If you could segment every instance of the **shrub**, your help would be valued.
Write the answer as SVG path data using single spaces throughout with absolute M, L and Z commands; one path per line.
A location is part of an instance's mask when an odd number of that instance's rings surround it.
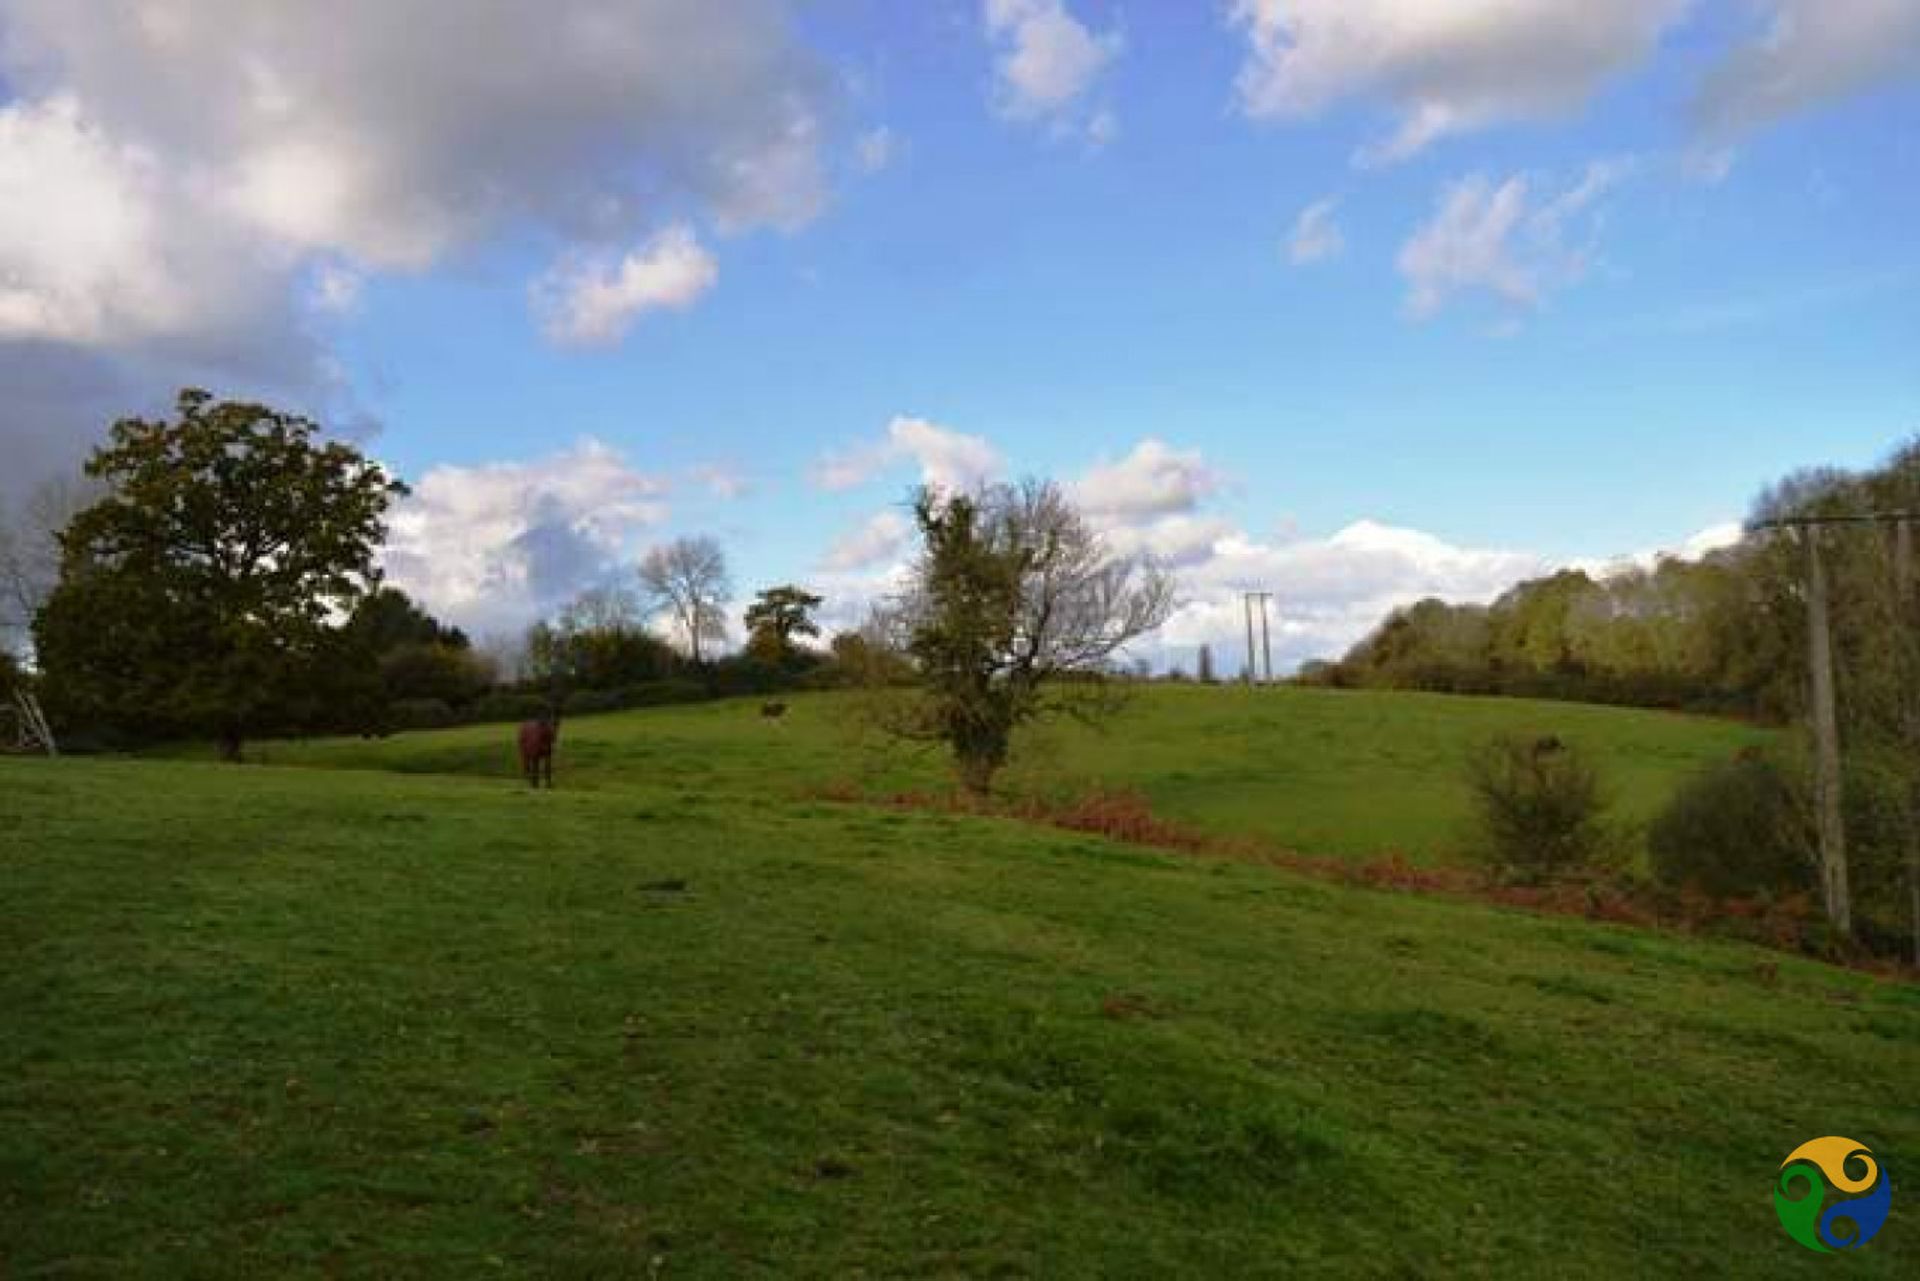
M 1804 829 L 1792 779 L 1777 761 L 1758 753 L 1744 752 L 1739 757 L 1708 767 L 1685 781 L 1648 828 L 1648 846 L 1655 875 L 1668 886 L 1691 886 L 1716 896 L 1812 888 L 1813 880 Z
M 536 694 L 497 691 L 479 697 L 468 709 L 464 719 L 470 722 L 522 721 L 536 718 L 551 709 L 547 697 Z
M 444 700 L 432 698 L 398 699 L 388 705 L 387 720 L 396 729 L 424 729 L 443 728 L 454 723 L 455 718 L 452 710 Z
M 1512 879 L 1537 882 L 1588 869 L 1599 863 L 1614 842 L 1604 817 L 1608 805 L 1596 770 L 1581 752 L 1556 738 L 1500 735 L 1472 753 L 1468 758 L 1467 779 L 1476 822 L 1479 851 L 1498 873 Z
M 562 705 L 563 713 L 568 716 L 593 714 L 619 710 L 628 705 L 623 698 L 621 691 L 609 690 L 578 690 L 566 695 Z
M 438 700 L 454 707 L 465 706 L 492 684 L 492 673 L 486 660 L 470 650 L 440 643 L 401 645 L 381 656 L 379 666 L 381 682 L 387 696 L 394 701 Z
M 618 691 L 622 707 L 644 707 L 704 701 L 710 697 L 707 687 L 698 681 L 676 679 L 650 682 L 627 686 Z

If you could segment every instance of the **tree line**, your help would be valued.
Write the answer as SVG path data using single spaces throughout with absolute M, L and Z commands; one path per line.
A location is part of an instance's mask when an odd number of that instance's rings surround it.
M 1813 468 L 1791 474 L 1758 494 L 1739 542 L 1695 560 L 1673 558 L 1596 577 L 1574 569 L 1521 583 L 1486 607 L 1425 600 L 1393 612 L 1340 660 L 1304 669 L 1302 680 L 1325 685 L 1522 695 L 1736 713 L 1770 724 L 1808 726 L 1816 667 L 1829 672 L 1835 693 L 1834 766 L 1823 771 L 1808 733 L 1792 735 L 1780 751 L 1747 754 L 1688 781 L 1648 833 L 1656 874 L 1719 894 L 1805 892 L 1823 897 L 1837 932 L 1891 953 L 1902 931 L 1920 964 L 1920 591 L 1911 563 L 1920 523 L 1891 518 L 1920 515 L 1920 438 L 1867 469 Z M 1830 643 L 1823 649 L 1812 645 L 1809 539 L 1817 539 Z
M 684 537 L 649 551 L 622 581 L 592 588 L 529 627 L 510 656 L 487 653 L 381 578 L 378 563 L 389 507 L 409 491 L 379 465 L 301 416 L 188 389 L 168 419 L 123 418 L 85 464 L 85 483 L 44 491 L 25 522 L 0 523 L 0 626 L 31 636 L 31 672 L 1 646 L 0 683 L 32 685 L 67 740 L 109 747 L 205 735 L 231 760 L 257 737 L 314 732 L 371 732 L 558 712 L 585 712 L 814 685 L 856 684 L 894 692 L 881 719 L 895 734 L 947 744 L 966 787 L 986 791 L 1020 724 L 1051 714 L 1097 715 L 1094 697 L 1130 642 L 1159 625 L 1171 606 L 1171 583 L 1147 560 L 1114 555 L 1057 486 L 1042 480 L 951 494 L 923 488 L 910 496 L 923 546 L 904 587 L 859 627 L 818 648 L 820 596 L 792 583 L 760 589 L 742 613 L 745 646 L 725 654 L 727 608 L 735 595 L 724 551 L 712 537 Z
M 1798 719 L 1806 709 L 1806 638 L 1804 562 L 1791 537 L 1754 528 L 1788 516 L 1920 509 L 1920 439 L 1895 451 L 1882 465 L 1858 472 L 1822 467 L 1799 472 L 1767 488 L 1753 503 L 1746 535 L 1735 544 L 1693 560 L 1663 556 L 1651 567 L 1630 566 L 1598 576 L 1572 569 L 1520 583 L 1488 605 L 1452 604 L 1430 598 L 1393 611 L 1338 661 L 1307 664 L 1300 676 L 1308 684 L 1544 697 L 1737 714 L 1780 725 Z M 1890 698 L 1901 651 L 1891 638 L 1912 629 L 1916 619 L 1895 601 L 1892 534 L 1863 529 L 1828 536 L 1823 546 L 1832 580 L 1842 681 L 1857 716 L 1873 719 Z

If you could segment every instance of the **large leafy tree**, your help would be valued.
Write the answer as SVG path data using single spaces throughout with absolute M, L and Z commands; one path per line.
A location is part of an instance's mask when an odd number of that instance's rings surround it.
M 244 739 L 267 729 L 322 720 L 353 673 L 355 649 L 339 624 L 378 582 L 374 561 L 388 504 L 406 488 L 348 444 L 323 439 L 315 422 L 258 404 L 217 400 L 204 391 L 186 390 L 170 420 L 124 419 L 89 460 L 86 472 L 107 486 L 107 496 L 78 513 L 61 533 L 61 580 L 35 622 L 36 651 L 53 699 L 71 715 L 134 730 L 208 733 L 228 758 L 238 758 Z
M 913 506 L 924 547 L 894 612 L 893 629 L 919 676 L 917 696 L 891 722 L 897 732 L 946 744 L 965 788 L 984 794 L 1009 756 L 1013 733 L 1024 722 L 1055 712 L 1089 717 L 1111 707 L 1101 680 L 1129 643 L 1161 625 L 1172 607 L 1172 582 L 1151 560 L 1114 554 L 1054 483 L 1033 481 L 953 495 L 923 488 Z

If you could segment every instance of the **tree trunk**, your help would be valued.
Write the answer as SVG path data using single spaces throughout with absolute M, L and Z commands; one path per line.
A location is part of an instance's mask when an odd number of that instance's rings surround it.
M 962 785 L 969 794 L 977 799 L 984 799 L 990 796 L 992 781 L 997 771 L 997 764 L 987 757 L 962 755 L 957 757 L 956 766 Z
M 1851 937 L 1850 895 L 1842 799 L 1841 762 L 1831 645 L 1827 581 L 1820 553 L 1818 528 L 1810 525 L 1802 530 L 1808 553 L 1809 656 L 1811 672 L 1811 715 L 1815 755 L 1814 798 L 1824 901 L 1830 923 L 1843 938 Z

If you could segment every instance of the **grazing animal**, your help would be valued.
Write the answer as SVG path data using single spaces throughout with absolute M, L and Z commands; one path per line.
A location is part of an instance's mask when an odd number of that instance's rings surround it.
M 522 722 L 518 729 L 517 742 L 523 776 L 531 787 L 538 789 L 543 779 L 550 790 L 553 786 L 553 756 L 559 730 L 558 713 L 548 712 L 535 719 Z
M 787 709 L 787 704 L 780 701 L 768 701 L 761 704 L 760 713 L 763 718 L 771 720 L 777 720 L 784 716 Z

